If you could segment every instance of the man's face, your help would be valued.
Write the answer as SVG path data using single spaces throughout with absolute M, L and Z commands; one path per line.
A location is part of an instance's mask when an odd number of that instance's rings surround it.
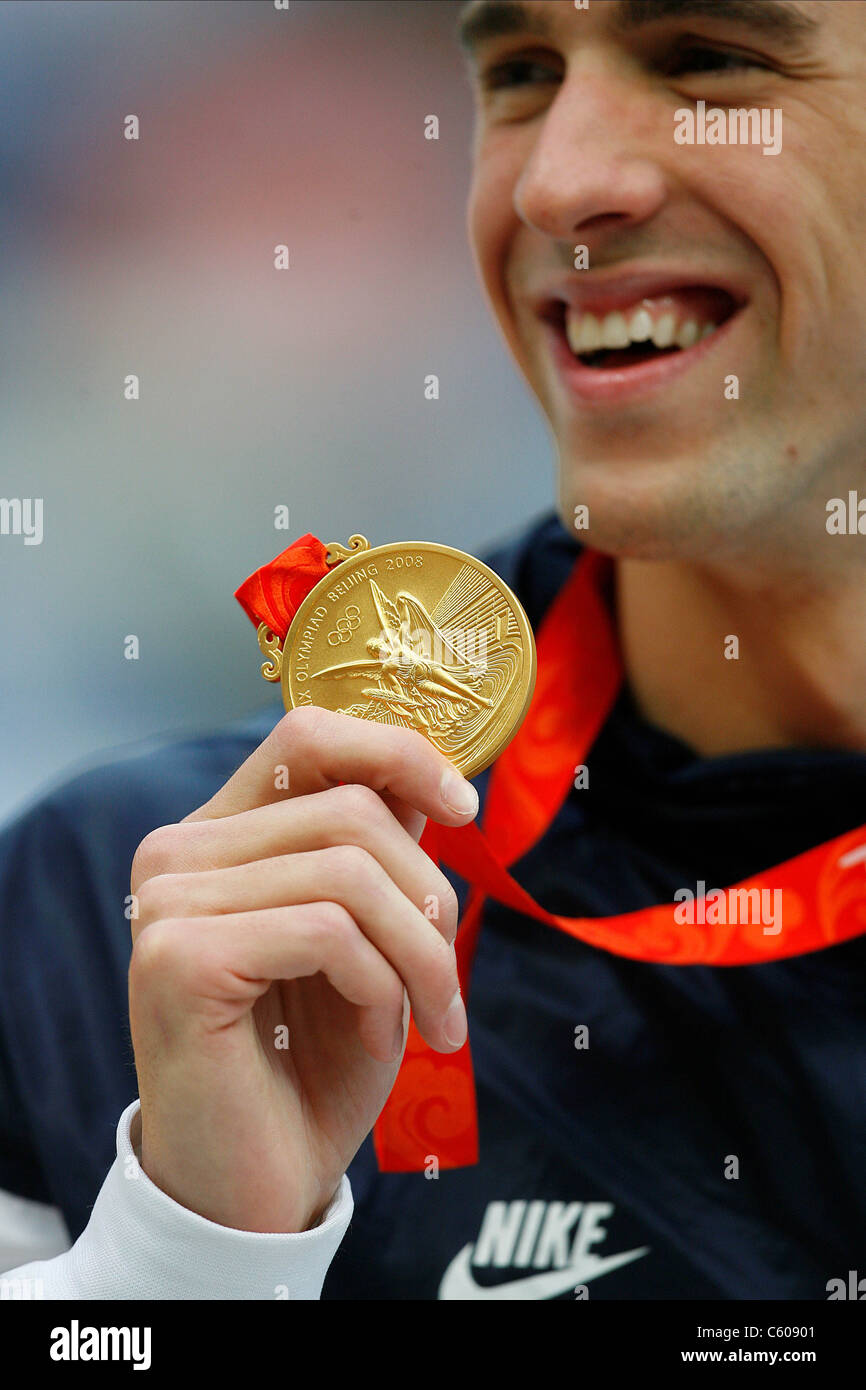
M 866 445 L 866 6 L 859 0 L 710 0 L 590 0 L 584 11 L 569 0 L 533 0 L 527 5 L 472 0 L 463 16 L 530 20 L 482 38 L 470 61 L 478 109 L 468 227 L 480 278 L 507 343 L 551 424 L 559 457 L 559 512 L 568 528 L 579 504 L 589 508 L 589 530 L 574 533 L 597 548 L 625 555 L 704 558 L 761 553 L 770 563 L 792 551 L 827 555 L 826 501 L 863 482 Z M 689 144 L 674 139 L 684 108 L 698 115 L 699 100 L 706 108 L 764 110 L 763 143 Z M 781 128 L 781 152 L 764 155 L 763 148 Z M 588 269 L 574 267 L 578 247 L 587 247 Z

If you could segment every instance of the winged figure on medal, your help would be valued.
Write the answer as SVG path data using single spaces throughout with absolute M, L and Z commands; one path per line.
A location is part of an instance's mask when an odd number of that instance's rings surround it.
M 498 652 L 492 682 L 489 661 L 466 662 L 421 602 L 402 590 L 392 602 L 372 580 L 371 592 L 381 626 L 380 634 L 367 640 L 366 647 L 370 657 L 325 668 L 316 673 L 316 677 L 374 679 L 377 683 L 361 690 L 369 703 L 353 705 L 339 712 L 419 729 L 426 734 L 452 735 L 473 716 L 487 713 L 498 704 L 498 688 L 483 694 L 480 688 L 487 681 L 488 688 L 501 686 L 503 652 Z

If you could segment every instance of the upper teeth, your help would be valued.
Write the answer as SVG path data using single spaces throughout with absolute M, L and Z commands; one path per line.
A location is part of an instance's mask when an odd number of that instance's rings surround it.
M 566 313 L 565 330 L 570 349 L 576 354 L 590 353 L 602 349 L 626 348 L 630 343 L 652 341 L 657 348 L 675 346 L 685 349 L 714 331 L 718 325 L 711 322 L 700 323 L 693 317 L 678 322 L 679 315 L 668 309 L 656 317 L 643 304 L 627 316 L 619 311 L 612 312 L 600 319 L 591 313 L 568 308 Z

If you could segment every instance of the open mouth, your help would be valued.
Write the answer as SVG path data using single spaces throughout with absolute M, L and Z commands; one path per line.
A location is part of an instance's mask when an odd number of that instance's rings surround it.
M 605 314 L 598 314 L 577 308 L 560 300 L 551 301 L 542 317 L 557 328 L 564 338 L 573 357 L 585 367 L 598 370 L 621 370 L 687 351 L 719 330 L 742 306 L 729 291 L 704 285 L 681 288 L 643 299 Z

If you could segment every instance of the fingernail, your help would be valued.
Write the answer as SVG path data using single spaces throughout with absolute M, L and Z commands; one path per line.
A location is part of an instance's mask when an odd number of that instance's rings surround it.
M 443 1033 L 449 1044 L 455 1047 L 462 1046 L 467 1037 L 468 1027 L 466 1013 L 461 994 L 458 989 L 443 1019 Z
M 458 814 L 477 813 L 479 804 L 478 795 L 474 787 L 458 774 L 446 769 L 443 775 L 440 787 L 440 794 L 443 801 L 449 809 Z

